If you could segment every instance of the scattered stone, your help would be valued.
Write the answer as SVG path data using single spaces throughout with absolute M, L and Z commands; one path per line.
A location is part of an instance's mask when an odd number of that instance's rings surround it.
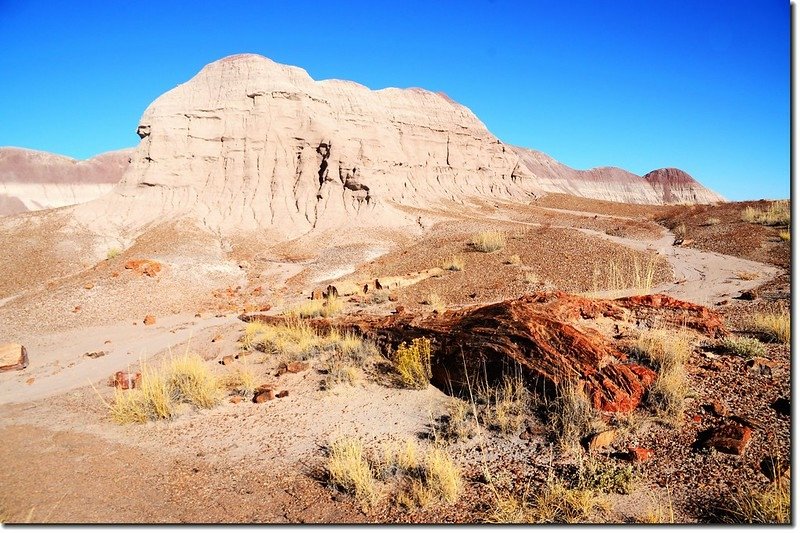
M 141 372 L 134 373 L 123 371 L 118 371 L 110 381 L 110 385 L 123 390 L 136 388 L 141 386 Z
M 405 307 L 401 305 L 397 305 L 394 312 L 396 314 L 400 314 L 404 313 L 405 309 Z
M 737 422 L 730 422 L 710 431 L 709 435 L 702 441 L 701 447 L 706 448 L 714 448 L 721 452 L 736 455 L 742 455 L 746 446 L 752 437 L 752 429 Z
M 146 315 L 143 321 L 144 325 L 151 325 L 155 324 L 156 320 L 154 316 L 152 315 Z
M 752 290 L 743 291 L 740 295 L 738 299 L 751 301 L 757 299 L 759 295 L 757 290 L 755 289 L 750 289 Z
M 132 270 L 139 275 L 145 275 L 149 277 L 155 277 L 156 275 L 162 268 L 160 263 L 156 261 L 147 259 L 133 259 L 125 262 L 125 269 Z
M 288 390 L 283 390 L 276 394 L 277 399 L 278 398 L 284 398 L 288 396 L 289 394 Z
M 587 447 L 589 451 L 593 451 L 609 447 L 617 436 L 616 430 L 612 429 L 603 431 L 596 434 L 589 438 Z
M 30 377 L 30 378 L 26 380 L 26 384 L 28 385 L 32 385 L 34 383 L 35 379 L 34 377 Z
M 775 362 L 765 358 L 760 357 L 756 357 L 746 362 L 746 364 L 749 371 L 758 375 L 767 376 L 772 376 L 772 371 L 776 364 Z
M 233 356 L 227 355 L 229 356 L 224 356 L 220 362 L 220 364 L 227 366 L 233 364 L 234 360 Z
M 20 370 L 25 369 L 29 364 L 29 360 L 26 348 L 23 345 L 14 343 L 0 345 L 0 372 Z
M 390 295 L 389 293 L 388 300 L 391 302 L 396 302 L 400 299 L 399 298 L 396 294 L 392 293 Z
M 94 359 L 104 356 L 108 353 L 104 351 L 95 351 L 93 352 L 88 352 L 83 354 L 85 358 L 86 357 Z
M 702 421 L 702 417 L 699 415 L 694 415 L 691 420 L 692 420 L 693 423 L 701 423 Z
M 780 397 L 771 404 L 772 407 L 778 414 L 786 416 L 790 416 L 791 413 L 790 408 L 790 401 L 788 398 Z
M 254 399 L 253 398 L 254 403 L 262 403 L 273 400 L 275 397 L 273 389 L 267 389 L 265 390 L 261 390 L 256 393 Z
M 114 278 L 119 277 L 120 273 L 119 271 L 114 271 L 111 273 L 111 277 Z
M 244 398 L 240 396 L 234 396 L 230 398 L 230 403 L 237 404 L 238 404 L 244 400 Z
M 259 312 L 266 312 L 270 310 L 271 310 L 272 307 L 271 304 L 265 304 L 259 308 Z
M 730 300 L 724 299 L 714 304 L 717 306 L 723 306 L 728 304 Z
M 628 447 L 628 459 L 635 463 L 639 463 L 648 461 L 652 456 L 654 454 L 654 450 L 646 448 L 636 447 Z
M 312 291 L 311 298 L 313 300 L 322 300 L 323 298 L 323 291 L 320 289 L 315 289 Z
M 262 286 L 258 286 L 252 290 L 250 294 L 253 296 L 259 296 L 261 295 L 263 291 L 263 287 Z
M 104 344 L 110 344 L 113 342 L 110 340 L 106 340 L 105 339 Z
M 193 316 L 196 318 L 200 318 L 202 317 L 201 313 L 197 313 Z
M 86 283 L 84 286 L 85 289 L 88 290 L 92 289 L 94 286 L 94 284 L 92 283 Z
M 211 342 L 214 343 L 222 339 L 223 335 L 222 333 L 218 333 L 212 338 Z
M 760 463 L 760 471 L 772 482 L 782 479 L 788 479 L 790 476 L 790 466 L 789 462 L 781 458 L 769 455 L 764 457 Z
M 74 313 L 80 312 L 82 308 L 82 306 L 78 305 L 77 306 L 76 305 L 72 311 Z
M 309 369 L 311 365 L 307 362 L 301 361 L 294 361 L 286 364 L 286 371 L 292 373 L 298 373 Z
M 729 410 L 727 406 L 723 401 L 715 399 L 711 403 L 704 406 L 705 409 L 715 415 L 721 417 L 727 417 L 729 413 Z

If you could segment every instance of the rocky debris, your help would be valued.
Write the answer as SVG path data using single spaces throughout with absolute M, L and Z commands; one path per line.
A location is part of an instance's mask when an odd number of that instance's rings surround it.
M 774 401 L 771 405 L 772 407 L 778 414 L 786 416 L 791 416 L 790 401 L 788 398 L 780 397 Z
M 262 385 L 255 393 L 253 400 L 254 403 L 265 403 L 266 401 L 270 401 L 275 398 L 275 394 L 273 388 Z
M 103 351 L 95 351 L 93 352 L 88 352 L 83 354 L 83 356 L 89 358 L 94 359 L 107 355 L 107 352 Z
M 761 472 L 772 482 L 783 479 L 789 479 L 790 475 L 790 463 L 784 459 L 772 455 L 768 455 L 763 457 L 759 465 Z
M 146 259 L 131 259 L 126 262 L 124 266 L 126 269 L 134 271 L 137 275 L 145 275 L 149 277 L 154 277 L 162 270 L 162 265 L 157 261 Z
M 154 316 L 152 315 L 146 315 L 143 321 L 144 325 L 151 325 L 155 324 L 156 320 Z
M 225 365 L 225 366 L 232 365 L 234 362 L 234 357 L 229 355 L 225 356 L 221 359 L 220 364 Z
M 746 365 L 749 372 L 759 375 L 766 376 L 771 376 L 773 369 L 776 365 L 775 362 L 765 358 L 759 357 L 755 357 L 747 361 Z
M 399 299 L 396 293 L 390 293 L 388 296 L 388 301 L 393 302 L 397 302 Z
M 610 447 L 617 436 L 617 431 L 613 429 L 609 429 L 595 434 L 589 437 L 587 441 L 587 447 L 588 451 L 595 451 Z
M 311 296 L 311 300 L 322 300 L 324 296 L 323 290 L 321 289 L 314 289 L 312 292 Z
M 89 290 L 93 288 L 94 286 L 94 284 L 90 282 L 91 283 L 87 283 L 84 285 L 84 289 Z
M 359 294 L 366 294 L 369 290 L 369 283 L 361 283 L 350 281 L 344 281 L 334 284 L 336 285 L 328 285 L 323 293 L 324 298 L 344 297 Z
M 238 404 L 240 403 L 245 399 L 241 396 L 232 396 L 229 401 L 231 402 L 229 403 Z
M 117 371 L 109 381 L 109 386 L 124 390 L 136 388 L 141 386 L 141 372 L 134 373 L 127 371 Z
M 759 297 L 759 293 L 757 289 L 747 290 L 742 292 L 738 297 L 738 299 L 749 301 L 755 300 Z
M 29 364 L 29 360 L 27 350 L 23 345 L 14 343 L 9 343 L 0 345 L 0 372 L 12 371 L 25 369 Z
M 31 377 L 27 379 L 25 383 L 28 385 L 32 385 L 35 381 L 35 378 L 33 377 Z
M 719 417 L 727 417 L 729 414 L 729 410 L 727 405 L 724 401 L 715 399 L 711 403 L 704 406 L 707 411 Z
M 283 398 L 288 397 L 289 394 L 288 390 L 283 390 L 279 392 L 276 395 L 277 398 Z
M 74 307 L 72 311 L 73 313 L 77 313 L 81 311 L 82 307 L 83 306 L 78 305 Z
M 701 448 L 713 448 L 721 452 L 736 455 L 742 455 L 746 446 L 752 437 L 752 430 L 751 428 L 737 422 L 729 422 L 721 426 L 707 431 L 699 438 L 698 443 Z

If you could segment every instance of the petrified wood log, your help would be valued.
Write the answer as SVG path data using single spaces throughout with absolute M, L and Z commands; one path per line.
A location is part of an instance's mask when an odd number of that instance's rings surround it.
M 599 321 L 623 322 L 645 328 L 653 322 L 691 328 L 708 335 L 724 335 L 726 331 L 718 314 L 704 307 L 660 295 L 634 297 L 611 300 L 591 299 L 556 291 L 533 293 L 514 300 L 447 311 L 442 314 L 417 315 L 405 312 L 389 316 L 347 316 L 331 320 L 314 320 L 310 323 L 321 330 L 336 327 L 371 336 L 387 352 L 396 348 L 398 344 L 424 336 L 432 341 L 432 383 L 446 392 L 461 392 L 470 384 L 492 382 L 508 372 L 521 372 L 530 387 L 552 393 L 561 385 L 571 382 L 582 384 L 596 408 L 606 411 L 629 411 L 636 408 L 656 375 L 651 369 L 627 361 L 627 356 L 616 348 L 607 337 L 594 328 Z

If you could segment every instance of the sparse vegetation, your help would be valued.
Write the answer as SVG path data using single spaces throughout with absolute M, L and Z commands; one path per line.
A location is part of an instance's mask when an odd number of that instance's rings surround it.
M 473 410 L 470 404 L 458 398 L 450 398 L 447 408 L 447 413 L 441 418 L 437 428 L 436 438 L 440 437 L 448 441 L 460 442 L 471 438 L 476 434 L 477 422 L 475 419 Z
M 246 397 L 252 397 L 257 387 L 256 376 L 248 369 L 243 367 L 239 367 L 234 369 L 220 380 L 221 386 L 239 395 Z
M 762 343 L 757 339 L 746 337 L 730 337 L 723 340 L 719 345 L 720 348 L 727 352 L 749 359 L 766 356 L 766 351 Z
M 454 255 L 449 259 L 443 262 L 441 266 L 442 269 L 452 271 L 463 271 L 465 267 L 465 263 L 464 259 L 459 256 Z
M 370 508 L 377 500 L 378 494 L 373 471 L 364 454 L 363 444 L 359 439 L 350 437 L 343 437 L 333 441 L 330 445 L 330 450 L 327 467 L 329 480 L 331 484 L 354 496 L 364 508 Z
M 490 429 L 497 430 L 504 434 L 518 433 L 523 429 L 527 411 L 527 405 L 529 401 L 529 393 L 521 377 L 515 377 L 505 376 L 501 384 L 497 387 L 486 390 L 479 394 L 479 403 L 482 404 L 479 413 L 479 420 Z
M 779 200 L 769 204 L 766 209 L 759 209 L 751 207 L 746 207 L 742 214 L 742 220 L 747 222 L 773 226 L 788 226 L 791 221 L 791 212 L 788 200 Z
M 421 303 L 432 307 L 434 311 L 441 313 L 445 310 L 445 306 L 443 301 L 440 296 L 436 293 L 431 292 L 424 297 Z
M 400 344 L 394 354 L 394 361 L 402 381 L 407 387 L 417 389 L 425 389 L 429 384 L 431 376 L 431 343 L 429 339 L 423 337 L 414 339 L 409 346 L 405 343 Z
M 539 276 L 535 273 L 537 272 L 529 271 L 525 273 L 524 278 L 525 282 L 530 285 L 534 285 L 539 283 Z
M 107 252 L 106 258 L 107 260 L 111 260 L 117 257 L 121 252 L 120 248 L 112 247 Z
M 681 223 L 672 228 L 673 235 L 674 234 L 676 239 L 685 239 L 687 234 L 687 229 L 684 223 Z
M 603 423 L 599 413 L 593 406 L 584 389 L 576 383 L 566 383 L 560 390 L 554 401 L 550 404 L 548 412 L 548 423 L 550 431 L 559 447 L 566 450 L 574 450 L 579 447 L 581 439 L 603 427 Z
M 788 524 L 791 520 L 791 496 L 788 484 L 780 480 L 757 489 L 746 489 L 736 491 L 720 505 L 716 511 L 722 521 L 727 523 L 742 524 Z
M 506 238 L 503 233 L 495 231 L 485 231 L 477 234 L 472 238 L 471 243 L 474 248 L 480 252 L 489 253 L 503 249 L 506 244 Z
M 645 357 L 656 367 L 658 375 L 648 394 L 648 401 L 655 409 L 657 415 L 675 424 L 680 423 L 683 410 L 683 403 L 690 391 L 684 364 L 688 361 L 692 348 L 688 335 L 683 332 L 668 331 L 664 329 L 654 329 L 643 333 L 636 342 L 633 350 L 635 354 Z
M 785 344 L 789 344 L 791 335 L 791 318 L 788 312 L 782 310 L 781 312 L 763 313 L 758 313 L 753 316 L 751 326 L 752 331 L 762 334 L 771 339 Z
M 110 406 L 111 419 L 120 424 L 139 423 L 155 420 L 173 418 L 182 404 L 187 404 L 200 408 L 210 408 L 219 403 L 222 398 L 220 383 L 199 356 L 189 354 L 169 361 L 159 369 L 152 369 L 143 365 L 140 386 L 130 390 L 116 390 L 114 399 Z
M 783 230 L 779 232 L 779 238 L 783 241 L 790 241 L 791 237 L 790 231 L 788 230 Z
M 757 272 L 745 271 L 739 271 L 736 275 L 738 279 L 747 281 L 756 279 L 760 276 Z
M 671 498 L 668 499 L 667 506 L 658 498 L 650 494 L 650 503 L 645 509 L 644 513 L 638 517 L 637 522 L 645 524 L 671 524 L 675 522 L 673 508 Z
M 463 488 L 463 482 L 461 470 L 452 458 L 447 450 L 441 447 L 434 447 L 427 455 L 425 461 L 425 480 L 427 485 L 433 493 L 448 503 L 454 503 L 457 499 Z
M 287 312 L 288 316 L 298 316 L 301 318 L 330 317 L 339 314 L 343 308 L 343 302 L 338 298 L 333 296 L 318 300 L 310 300 Z
M 570 488 L 561 480 L 551 476 L 542 490 L 535 494 L 530 509 L 530 522 L 541 523 L 572 523 L 587 522 L 595 513 L 608 509 L 608 502 L 593 490 L 578 488 Z
M 334 340 L 333 352 L 325 363 L 325 369 L 327 373 L 324 383 L 324 388 L 331 388 L 335 385 L 341 383 L 353 384 L 358 380 L 360 369 L 369 357 L 378 355 L 377 346 L 349 332 L 341 336 L 329 335 L 330 340 Z
M 506 264 L 515 266 L 519 266 L 522 265 L 522 261 L 519 255 L 515 254 L 513 255 L 512 255 L 506 260 Z
M 594 458 L 590 458 L 581 462 L 578 474 L 577 488 L 587 489 L 604 493 L 629 494 L 633 491 L 637 478 L 632 465 L 628 464 L 620 465 L 612 461 L 602 461 Z
M 709 218 L 701 225 L 706 226 L 714 226 L 720 224 L 720 219 L 716 218 Z
M 631 290 L 638 294 L 644 295 L 650 293 L 652 289 L 658 258 L 657 254 L 651 253 L 644 262 L 638 255 L 632 254 L 626 258 L 618 260 L 610 260 L 604 268 L 595 268 L 593 275 L 593 293 L 597 294 L 601 292 L 622 293 Z

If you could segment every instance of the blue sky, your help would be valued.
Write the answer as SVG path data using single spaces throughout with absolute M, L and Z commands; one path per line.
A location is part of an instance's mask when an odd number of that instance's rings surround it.
M 789 196 L 789 2 L 776 0 L 721 1 L 715 0 L 488 1 L 204 1 L 182 2 L 169 0 L 45 2 L 0 0 L 0 144 L 45 150 L 81 158 L 105 151 L 135 145 L 137 121 L 152 99 L 194 75 L 204 64 L 234 53 L 251 52 L 305 68 L 315 79 L 334 78 L 352 79 L 372 88 L 416 86 L 443 92 L 472 109 L 494 134 L 505 142 L 540 149 L 572 167 L 619 166 L 639 174 L 667 165 L 681 168 L 731 200 Z

